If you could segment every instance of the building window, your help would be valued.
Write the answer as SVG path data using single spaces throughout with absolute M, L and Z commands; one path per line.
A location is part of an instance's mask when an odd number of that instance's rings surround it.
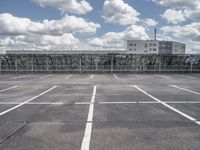
M 147 47 L 147 43 L 145 43 L 145 49 Z
M 136 51 L 136 49 L 133 50 Z
M 153 49 L 153 51 L 156 51 L 156 49 Z
M 130 45 L 131 46 L 133 46 L 132 42 Z
M 152 46 L 152 44 L 148 44 L 151 46 Z
M 133 45 L 136 46 L 136 44 Z
M 154 46 L 156 46 L 155 42 L 153 45 Z
M 151 51 L 151 47 L 149 50 Z

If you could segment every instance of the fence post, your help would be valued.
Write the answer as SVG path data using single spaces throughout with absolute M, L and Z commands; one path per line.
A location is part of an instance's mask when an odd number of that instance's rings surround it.
M 161 63 L 162 59 L 161 61 L 161 56 L 159 56 L 159 75 L 161 71 Z
M 191 62 L 190 64 L 191 74 L 193 71 L 193 62 Z
M 1 60 L 1 54 L 0 56 L 0 75 L 2 72 L 2 66 L 1 62 L 2 58 Z
M 112 54 L 111 59 L 111 73 L 113 73 L 113 63 L 114 59 Z
M 19 71 L 18 70 L 18 59 L 16 55 L 15 56 L 15 72 Z
M 82 59 L 80 55 L 79 58 L 79 72 L 82 73 Z
M 49 72 L 49 63 L 48 54 L 46 57 L 46 61 L 47 65 L 46 63 L 47 67 L 46 65 L 47 72 Z M 52 65 L 53 65 L 53 64 L 52 63 Z
M 31 55 L 31 70 L 33 74 L 33 55 Z
M 144 57 L 142 62 L 143 72 L 145 72 L 145 62 Z

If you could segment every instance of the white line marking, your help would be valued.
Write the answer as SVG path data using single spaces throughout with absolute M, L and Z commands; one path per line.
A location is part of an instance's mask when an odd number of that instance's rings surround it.
M 17 79 L 24 78 L 32 75 L 22 75 L 24 76 L 19 76 L 12 79 Z
M 187 89 L 174 85 L 169 85 L 172 87 L 185 91 L 195 94 L 200 95 L 200 93 L 198 92 Z
M 99 102 L 99 104 L 135 104 L 139 102 L 137 102 Z
M 143 77 L 138 75 L 134 75 L 137 77 L 142 79 Z
M 81 150 L 89 150 L 91 137 L 92 127 L 92 123 L 91 122 L 87 122 L 85 131 L 82 143 L 81 148 Z
M 169 103 L 174 104 L 200 104 L 200 101 L 165 101 L 165 103 L 168 103 L 171 104 Z
M 198 78 L 194 77 L 183 75 L 173 75 L 179 77 L 183 77 L 191 79 L 196 79 Z
M 19 87 L 20 86 L 14 86 L 1 90 L 0 91 L 1 92 L 2 92 L 12 89 Z
M 88 117 L 87 121 L 90 122 L 93 120 L 93 109 L 95 100 L 96 92 L 96 86 L 94 86 L 93 90 L 92 99 L 91 97 L 91 102 L 89 110 Z
M 0 73 L 0 77 L 6 77 L 10 75 L 1 75 Z
M 53 75 L 47 75 L 42 77 L 38 78 L 41 79 L 47 78 Z
M 68 103 L 58 102 L 29 102 L 23 105 L 61 105 L 66 104 Z M 0 105 L 14 105 L 19 104 L 22 102 L 0 102 Z
M 179 114 L 188 119 L 194 122 L 199 125 L 197 120 L 194 118 L 186 114 L 171 106 L 166 103 L 151 95 L 137 86 L 136 85 L 132 86 L 134 87 L 146 95 L 158 102 L 168 108 Z
M 33 97 L 30 99 L 24 102 L 20 103 L 20 104 L 13 107 L 7 110 L 0 113 L 0 117 L 1 116 L 7 113 L 20 107 L 23 106 L 23 105 L 28 103 L 29 102 L 34 100 L 43 95 L 56 88 L 58 86 L 53 86 L 53 87 L 49 89 L 34 97 Z
M 159 102 L 155 101 L 136 101 L 132 102 L 97 102 L 100 104 L 160 104 Z M 30 102 L 23 105 L 61 105 L 70 104 L 72 103 L 58 102 Z M 200 104 L 200 101 L 162 101 L 168 104 Z M 0 105 L 16 105 L 22 103 L 20 102 L 0 102 Z M 93 104 L 95 103 L 87 102 L 76 102 L 73 104 L 78 105 L 88 105 Z
M 136 101 L 132 102 L 99 102 L 99 104 L 160 104 L 160 102 L 154 101 Z M 164 103 L 171 104 L 200 104 L 200 101 L 163 101 Z
M 169 77 L 164 75 L 156 75 L 154 76 L 162 77 L 168 79 L 169 79 Z
M 94 76 L 94 74 L 93 74 L 90 76 L 91 80 Z
M 197 124 L 200 125 L 200 121 L 196 121 Z
M 114 74 L 113 75 L 114 77 L 118 79 L 120 78 Z
M 75 102 L 76 105 L 89 105 L 94 103 L 88 102 Z
M 81 148 L 81 150 L 89 150 L 91 137 L 92 129 L 93 114 L 94 112 L 94 105 L 96 93 L 96 86 L 94 86 L 93 91 L 92 97 L 91 99 L 91 103 L 89 109 L 88 117 L 87 120 L 86 127 L 82 143 Z
M 64 78 L 67 79 L 71 77 L 73 75 L 69 75 Z

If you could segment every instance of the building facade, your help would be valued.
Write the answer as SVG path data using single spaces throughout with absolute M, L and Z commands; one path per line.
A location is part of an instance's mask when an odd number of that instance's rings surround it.
M 185 51 L 186 47 L 184 43 L 175 42 L 173 41 L 167 41 L 149 40 L 126 40 L 125 43 L 125 49 L 128 53 L 137 54 L 159 54 L 176 55 L 180 54 L 181 55 L 185 54 Z

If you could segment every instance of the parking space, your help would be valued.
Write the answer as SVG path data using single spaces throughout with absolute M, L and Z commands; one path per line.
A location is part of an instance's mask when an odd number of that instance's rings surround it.
M 186 150 L 190 149 L 195 150 L 199 149 L 200 145 L 200 90 L 200 82 L 198 79 L 198 74 L 133 74 L 129 73 L 125 74 L 120 73 L 110 74 L 96 74 L 46 74 L 16 75 L 16 80 L 14 74 L 6 74 L 6 76 L 0 75 L 0 149 L 5 150 L 28 150 L 26 149 L 34 150 L 38 149 L 51 150 L 55 149 L 62 150 L 66 149 L 75 150 L 100 150 L 104 149 L 109 150 L 135 149 L 150 150 L 168 150 L 177 149 Z

